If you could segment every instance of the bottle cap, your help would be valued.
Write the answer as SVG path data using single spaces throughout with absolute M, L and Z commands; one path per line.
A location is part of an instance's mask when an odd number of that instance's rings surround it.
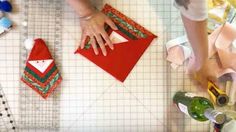
M 223 124 L 224 123 L 226 119 L 226 115 L 223 113 L 215 110 L 211 108 L 207 108 L 209 109 L 206 109 L 204 115 L 211 121 L 218 124 Z
M 224 123 L 226 119 L 226 115 L 220 112 L 215 116 L 215 122 L 219 124 L 223 124 Z

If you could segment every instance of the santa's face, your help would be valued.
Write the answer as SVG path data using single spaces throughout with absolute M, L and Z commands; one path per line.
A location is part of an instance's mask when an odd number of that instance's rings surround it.
M 42 73 L 44 73 L 46 70 L 50 65 L 53 61 L 52 59 L 48 59 L 44 60 L 32 60 L 28 62 Z

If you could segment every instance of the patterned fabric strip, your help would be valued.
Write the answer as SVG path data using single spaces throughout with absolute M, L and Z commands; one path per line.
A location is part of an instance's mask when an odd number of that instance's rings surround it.
M 127 22 L 125 21 L 121 18 L 120 18 L 111 12 L 108 12 L 107 15 L 108 16 L 118 25 L 123 28 L 127 30 L 127 32 L 128 32 L 133 35 L 137 37 L 138 38 L 146 38 L 147 36 L 147 35 L 133 26 Z
M 58 72 L 58 70 L 55 70 L 51 75 L 45 82 L 41 82 L 36 78 L 30 74 L 26 71 L 24 71 L 24 74 L 30 78 L 35 82 L 41 86 L 46 86 L 51 80 Z
M 24 81 L 25 82 L 30 86 L 29 84 L 31 84 L 31 86 L 32 86 L 44 94 L 47 93 L 50 88 L 57 82 L 60 77 L 60 75 L 58 72 L 55 77 L 50 81 L 46 87 L 42 87 L 36 83 L 27 76 L 24 74 L 22 77 L 22 78 Z
M 33 78 L 35 78 L 39 81 L 43 83 L 51 76 L 52 73 L 53 75 L 53 71 L 54 73 L 57 69 L 56 65 L 54 65 L 46 75 L 42 78 L 39 76 L 33 71 L 28 67 L 26 65 L 25 70 L 26 71 L 33 76 L 35 77 Z
M 110 12 L 111 12 L 115 15 L 131 25 L 140 31 L 145 34 L 147 34 L 147 36 L 156 36 L 142 26 L 137 23 L 131 19 L 126 16 L 122 13 L 117 10 L 111 6 L 107 4 L 106 4 L 103 9 L 102 12 L 106 14 Z
M 126 16 L 109 5 L 106 4 L 102 11 L 104 13 L 113 20 L 113 21 L 121 32 L 122 32 L 130 38 L 134 40 L 138 38 L 147 38 L 149 36 L 156 36 L 150 32 L 143 27 L 132 20 Z M 88 36 L 86 41 L 85 48 L 85 49 L 89 49 L 91 46 L 91 44 L 89 40 L 89 38 Z M 107 30 L 107 27 L 106 28 Z
M 119 30 L 126 35 L 131 39 L 136 40 L 138 38 L 126 30 L 121 27 L 122 26 L 116 25 Z

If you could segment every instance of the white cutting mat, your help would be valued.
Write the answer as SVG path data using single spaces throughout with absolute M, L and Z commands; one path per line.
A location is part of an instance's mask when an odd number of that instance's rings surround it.
M 78 18 L 71 8 L 62 0 L 63 13 L 62 26 L 62 62 L 61 72 L 64 79 L 61 88 L 60 103 L 59 128 L 60 131 L 76 132 L 81 131 L 87 132 L 92 131 L 124 131 L 128 132 L 145 131 L 158 131 L 162 132 L 177 131 L 181 132 L 188 131 L 208 131 L 209 127 L 208 122 L 204 123 L 199 123 L 184 116 L 178 112 L 172 102 L 172 96 L 178 90 L 183 90 L 196 91 L 184 73 L 183 67 L 176 71 L 172 71 L 165 60 L 166 54 L 164 47 L 166 41 L 184 34 L 179 14 L 173 6 L 172 1 L 168 0 L 103 0 L 105 1 L 96 0 L 95 5 L 100 9 L 106 3 L 111 5 L 159 36 L 146 51 L 127 79 L 124 84 L 120 83 L 108 74 L 81 56 L 73 54 L 78 45 L 81 33 Z M 20 29 L 23 15 L 22 10 L 24 10 L 23 1 L 19 0 L 13 0 L 16 13 L 10 14 L 11 19 L 15 22 L 16 27 L 7 34 L 0 38 L 0 82 L 7 97 L 14 116 L 18 122 L 19 118 L 20 104 L 17 97 L 19 97 L 19 69 L 21 50 L 20 45 L 22 32 Z M 40 129 L 26 129 L 19 130 L 22 131 L 43 131 Z M 49 6 L 44 6 L 42 11 L 46 10 Z M 40 10 L 31 13 L 36 15 Z M 43 130 L 52 131 L 47 128 Z M 44 111 L 46 115 L 48 111 Z M 37 23 L 34 28 L 37 28 Z

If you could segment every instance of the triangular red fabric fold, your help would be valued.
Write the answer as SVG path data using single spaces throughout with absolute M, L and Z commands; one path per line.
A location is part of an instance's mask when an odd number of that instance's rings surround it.
M 148 38 L 136 40 L 130 40 L 130 41 L 114 45 L 115 50 L 111 51 L 110 48 L 107 48 L 108 54 L 106 57 L 101 54 L 97 55 L 94 55 L 93 49 L 91 48 L 87 50 L 81 50 L 81 49 L 76 52 L 82 55 L 101 68 L 112 75 L 113 76 L 118 80 L 122 82 L 124 82 L 124 81 L 133 68 L 140 58 L 152 41 L 155 37 L 148 37 Z

